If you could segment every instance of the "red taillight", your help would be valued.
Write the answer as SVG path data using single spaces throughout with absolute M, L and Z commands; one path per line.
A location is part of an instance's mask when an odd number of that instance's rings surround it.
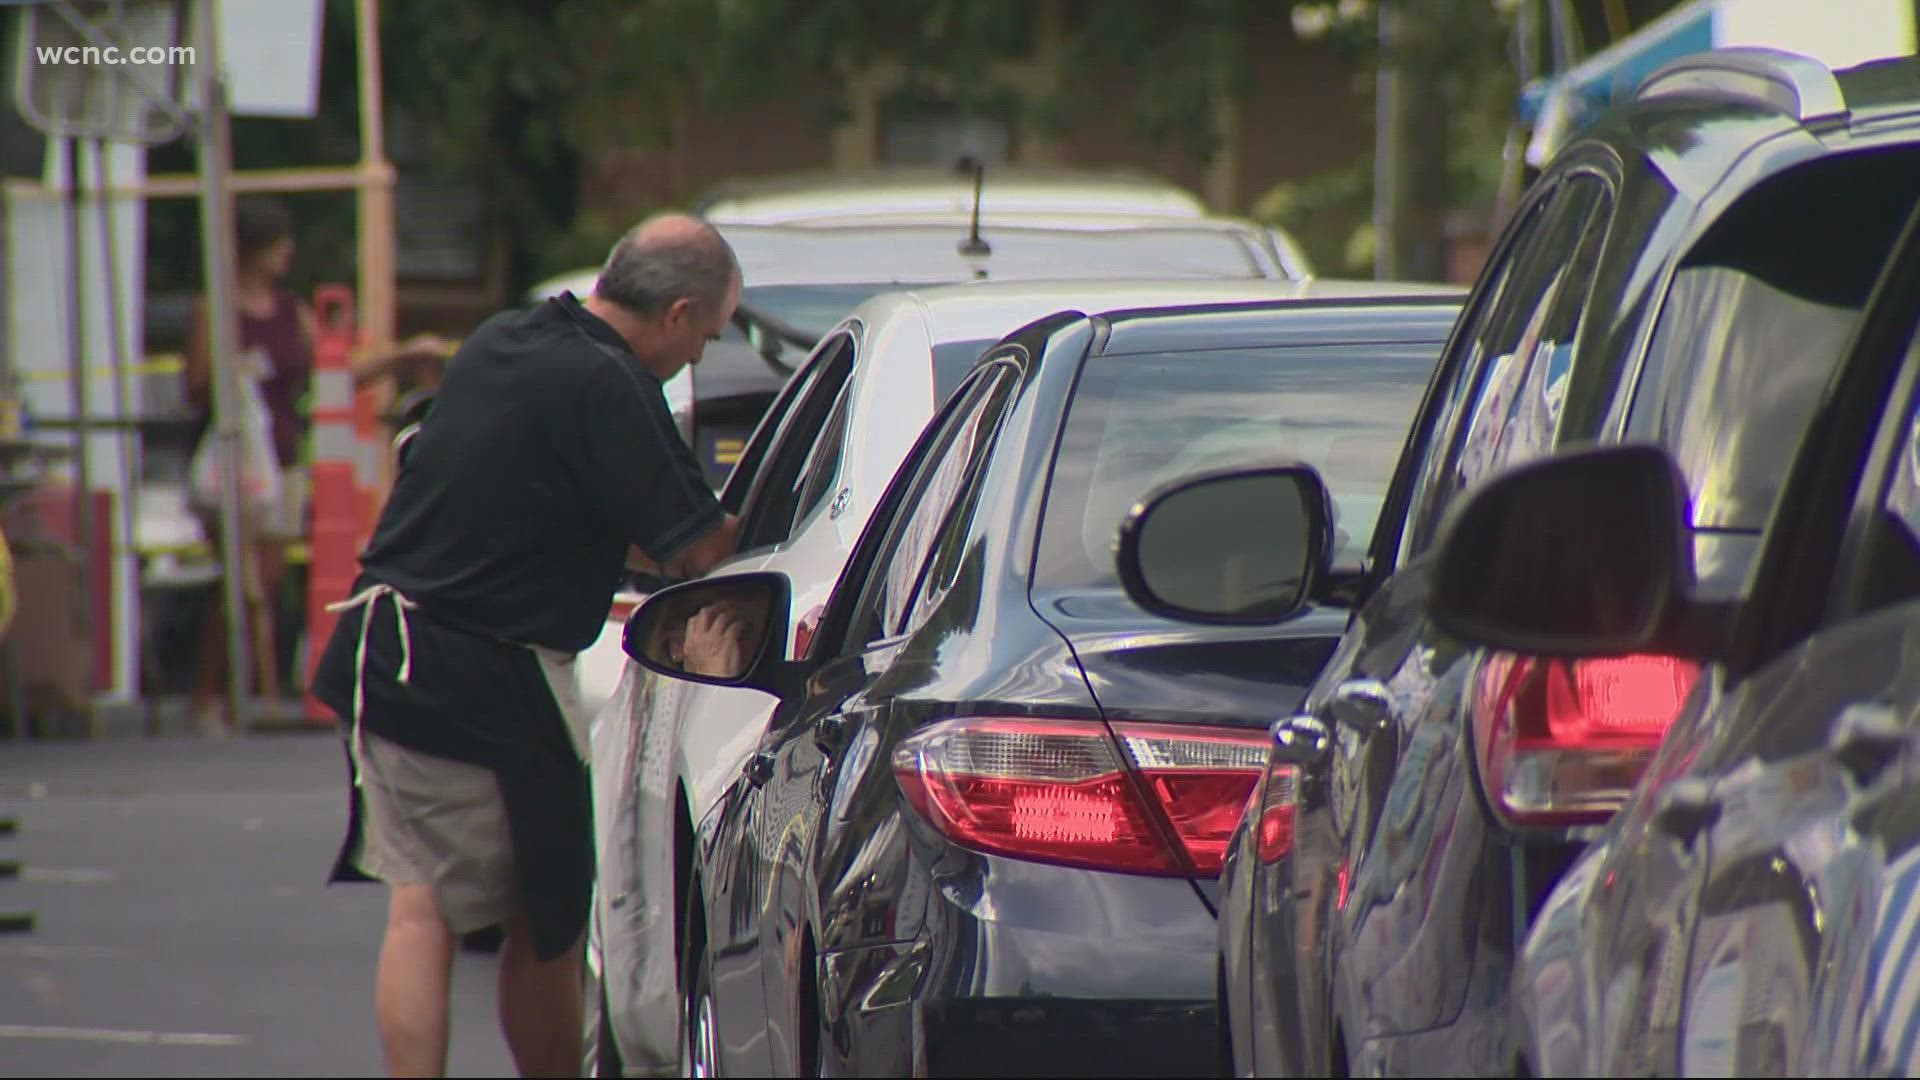
M 1294 807 L 1293 796 L 1295 769 L 1291 765 L 1270 759 L 1265 782 L 1261 787 L 1259 815 L 1256 821 L 1258 855 L 1262 863 L 1271 864 L 1286 856 L 1292 849 L 1294 838 Z
M 1264 757 L 1266 740 L 1259 733 L 1150 724 L 1115 724 L 1120 747 L 1098 721 L 974 718 L 943 722 L 904 740 L 894 757 L 895 774 L 912 807 L 951 840 L 976 850 L 1088 868 L 1145 874 L 1217 876 Z M 1165 840 L 1177 836 L 1183 849 L 1178 855 Z
M 793 642 L 793 659 L 799 660 L 807 658 L 824 612 L 824 605 L 817 605 L 799 619 L 795 628 Z
M 1679 658 L 1652 655 L 1566 660 L 1496 654 L 1483 663 L 1477 675 L 1472 705 L 1475 746 L 1482 779 L 1491 802 L 1512 824 L 1564 826 L 1604 822 L 1621 804 L 1646 767 L 1699 676 L 1699 665 Z

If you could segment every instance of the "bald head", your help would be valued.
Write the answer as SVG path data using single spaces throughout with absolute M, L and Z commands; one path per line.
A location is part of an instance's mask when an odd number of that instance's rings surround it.
M 706 343 L 719 339 L 737 306 L 741 284 L 739 267 L 730 246 L 710 224 L 683 214 L 666 214 L 643 221 L 615 243 L 585 307 L 620 334 L 643 366 L 665 382 L 701 358 Z
M 654 216 L 638 224 L 614 245 L 595 285 L 594 295 L 642 318 L 657 316 L 676 301 L 685 298 L 706 309 L 722 307 L 739 274 L 738 263 L 729 245 L 711 225 L 695 217 L 677 213 Z

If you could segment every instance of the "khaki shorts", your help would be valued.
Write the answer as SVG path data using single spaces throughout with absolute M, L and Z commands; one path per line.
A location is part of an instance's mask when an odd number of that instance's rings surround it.
M 361 845 L 356 862 L 361 872 L 392 885 L 432 885 L 442 917 L 456 935 L 504 924 L 514 892 L 512 851 L 505 808 L 495 776 L 490 769 L 414 751 L 363 730 L 361 755 L 362 797 Z
M 492 769 L 414 751 L 362 729 L 359 767 L 362 783 L 361 843 L 355 863 L 363 873 L 392 885 L 432 885 L 442 917 L 456 935 L 504 924 L 516 890 L 510 833 L 504 801 Z M 587 746 L 585 717 L 579 705 L 573 656 L 535 647 L 544 676 L 561 709 L 577 752 Z

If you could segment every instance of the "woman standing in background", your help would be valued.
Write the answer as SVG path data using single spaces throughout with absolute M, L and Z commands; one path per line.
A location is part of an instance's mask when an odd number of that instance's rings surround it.
M 240 329 L 238 361 L 244 392 L 257 394 L 260 407 L 251 414 L 268 429 L 251 434 L 269 444 L 280 474 L 279 496 L 248 505 L 242 522 L 243 550 L 257 694 L 272 700 L 282 696 L 274 635 L 276 601 L 285 569 L 287 546 L 306 535 L 307 488 L 301 453 L 308 425 L 300 407 L 311 381 L 314 325 L 311 309 L 284 286 L 294 255 L 293 217 L 278 199 L 248 198 L 237 204 L 235 230 L 239 261 L 235 278 Z M 221 699 L 225 678 L 223 601 L 216 601 L 203 620 L 198 670 L 190 707 L 195 726 L 203 735 L 220 736 L 231 730 Z M 211 363 L 207 306 L 204 297 L 196 302 L 185 357 L 188 400 L 201 418 L 196 450 L 210 438 Z M 196 505 L 209 542 L 218 550 L 223 536 L 218 506 Z

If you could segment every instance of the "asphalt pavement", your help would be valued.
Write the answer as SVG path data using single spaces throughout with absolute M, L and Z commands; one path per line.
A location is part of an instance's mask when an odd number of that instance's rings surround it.
M 0 1076 L 382 1076 L 373 1002 L 373 980 L 387 896 L 379 884 L 326 885 L 347 814 L 345 761 L 336 735 L 320 732 L 261 734 L 220 741 L 183 737 L 0 744 L 0 817 L 18 820 L 17 835 L 0 835 L 0 860 L 19 859 L 20 875 L 0 881 L 0 914 L 30 909 L 37 921 L 32 932 L 0 932 Z M 501 1076 L 515 1073 L 494 1017 L 495 957 L 463 952 L 456 958 L 450 1076 Z

